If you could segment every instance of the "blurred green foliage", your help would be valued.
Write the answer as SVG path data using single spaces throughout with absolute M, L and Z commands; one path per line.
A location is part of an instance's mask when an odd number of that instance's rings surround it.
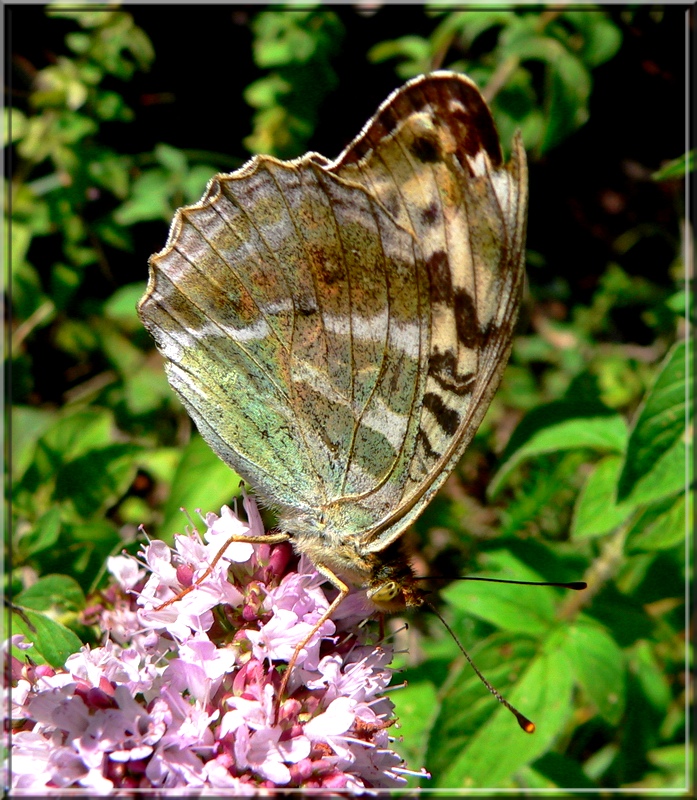
M 255 109 L 252 132 L 243 142 L 250 152 L 274 155 L 283 158 L 291 158 L 302 154 L 316 126 L 320 104 L 324 97 L 337 86 L 338 80 L 331 62 L 340 47 L 343 36 L 343 27 L 335 12 L 320 10 L 297 11 L 261 11 L 252 22 L 254 37 L 253 55 L 256 65 L 269 71 L 247 87 L 244 96 L 248 104 Z
M 622 256 L 645 241 L 646 232 L 627 215 L 586 303 L 570 295 L 568 275 L 544 286 L 534 282 L 546 254 L 530 251 L 529 325 L 520 334 L 500 392 L 461 467 L 414 528 L 418 549 L 435 574 L 446 574 L 446 565 L 488 576 L 553 581 L 588 580 L 585 593 L 455 581 L 443 591 L 443 611 L 487 678 L 539 726 L 534 737 L 519 733 L 508 713 L 491 699 L 449 638 L 429 619 L 417 619 L 411 649 L 424 659 L 404 658 L 408 688 L 394 694 L 408 763 L 432 771 L 432 787 L 535 789 L 678 789 L 684 785 L 686 713 L 684 603 L 686 526 L 693 515 L 689 450 L 692 407 L 686 402 L 691 354 L 684 338 L 688 308 L 679 238 L 681 189 L 677 188 L 673 218 L 660 227 L 673 253 L 668 274 L 651 278 L 630 272 Z M 82 623 L 81 612 L 103 580 L 106 556 L 126 548 L 135 553 L 138 524 L 164 536 L 183 526 L 178 506 L 215 510 L 238 492 L 238 479 L 203 445 L 166 383 L 161 363 L 134 312 L 145 285 L 145 255 L 135 245 L 146 225 L 157 221 L 159 242 L 176 206 L 197 200 L 214 171 L 239 164 L 241 155 L 185 150 L 163 142 L 136 155 L 115 147 L 113 130 L 139 122 L 125 99 L 127 85 L 157 59 L 150 37 L 125 10 L 70 10 L 56 5 L 46 10 L 45 35 L 59 55 L 33 72 L 26 96 L 5 112 L 5 141 L 13 169 L 7 191 L 11 273 L 12 501 L 11 567 L 4 588 L 12 592 L 13 626 L 36 643 L 32 657 L 59 666 L 83 641 L 96 642 L 100 634 Z M 596 68 L 621 54 L 632 18 L 592 9 L 449 11 L 435 6 L 426 11 L 420 33 L 372 43 L 346 39 L 354 10 L 261 10 L 248 21 L 255 76 L 244 94 L 253 111 L 244 144 L 249 151 L 295 157 L 307 147 L 322 113 L 322 101 L 342 86 L 335 62 L 348 47 L 352 61 L 395 62 L 400 79 L 439 67 L 464 70 L 486 90 L 505 144 L 521 128 L 533 168 L 590 120 Z M 692 156 L 659 152 L 653 181 L 676 182 L 692 165 Z M 137 279 L 121 279 L 125 253 L 138 263 Z M 628 317 L 641 320 L 642 341 L 635 341 Z M 62 42 L 51 26 L 59 20 L 70 28 Z M 343 131 L 341 144 L 357 131 Z
M 375 64 L 390 59 L 398 59 L 397 72 L 404 79 L 433 69 L 456 46 L 466 53 L 477 49 L 477 59 L 461 58 L 448 64 L 448 68 L 468 74 L 483 88 L 487 99 L 493 98 L 492 106 L 503 141 L 509 142 L 516 128 L 521 130 L 526 148 L 540 155 L 556 145 L 588 120 L 589 112 L 588 104 L 592 88 L 592 70 L 614 56 L 621 44 L 621 31 L 607 16 L 592 9 L 560 9 L 520 11 L 501 9 L 475 9 L 454 12 L 440 9 L 433 3 L 431 14 L 441 21 L 428 37 L 410 35 L 375 45 L 368 54 Z M 534 67 L 537 62 L 543 66 L 543 81 L 535 81 Z M 487 38 L 484 51 L 480 52 L 479 43 Z

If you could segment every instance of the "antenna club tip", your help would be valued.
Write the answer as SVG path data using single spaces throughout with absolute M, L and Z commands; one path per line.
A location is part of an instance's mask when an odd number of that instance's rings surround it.
M 583 590 L 587 588 L 588 584 L 584 581 L 580 581 L 578 582 L 574 582 L 570 584 L 569 583 L 569 588 L 573 589 L 574 590 Z
M 533 722 L 522 715 L 518 716 L 518 722 L 523 731 L 529 734 L 535 733 L 536 727 Z

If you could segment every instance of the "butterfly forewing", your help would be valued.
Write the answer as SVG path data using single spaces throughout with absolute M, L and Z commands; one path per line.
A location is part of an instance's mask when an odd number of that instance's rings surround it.
M 169 379 L 214 451 L 243 476 L 268 503 L 279 508 L 281 525 L 291 533 L 298 517 L 334 534 L 326 542 L 351 541 L 357 551 L 382 551 L 417 516 L 457 462 L 485 412 L 508 356 L 521 289 L 526 197 L 525 158 L 517 139 L 511 164 L 503 167 L 496 131 L 481 94 L 467 78 L 451 73 L 433 73 L 410 82 L 387 100 L 359 136 L 334 163 L 315 153 L 288 163 L 257 156 L 238 172 L 214 178 L 200 204 L 178 211 L 165 249 L 151 259 L 151 279 L 139 312 L 167 360 Z

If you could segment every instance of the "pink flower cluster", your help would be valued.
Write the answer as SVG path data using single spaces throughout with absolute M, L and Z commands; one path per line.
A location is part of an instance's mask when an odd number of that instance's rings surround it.
M 225 506 L 219 516 L 208 514 L 203 540 L 196 531 L 177 536 L 174 549 L 156 540 L 143 547 L 145 570 L 133 557 L 110 558 L 109 569 L 116 581 L 92 615 L 108 634 L 104 646 L 74 653 L 60 671 L 11 658 L 12 720 L 11 784 L 14 789 L 36 793 L 49 788 L 83 788 L 103 795 L 115 789 L 209 787 L 241 795 L 272 787 L 361 790 L 405 786 L 407 771 L 390 745 L 393 703 L 382 695 L 391 680 L 389 647 L 365 644 L 357 624 L 367 616 L 360 593 L 350 596 L 302 649 L 279 706 L 280 671 L 329 606 L 320 575 L 302 558 L 299 565 L 288 544 L 232 543 L 202 582 L 198 582 L 231 535 L 263 535 L 262 523 L 254 502 L 245 497 L 246 524 Z

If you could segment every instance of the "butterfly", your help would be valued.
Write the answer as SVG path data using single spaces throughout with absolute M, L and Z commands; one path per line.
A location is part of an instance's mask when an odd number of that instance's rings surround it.
M 290 540 L 339 591 L 326 619 L 353 586 L 363 588 L 378 611 L 422 605 L 424 594 L 412 572 L 402 538 L 455 467 L 475 433 L 498 386 L 509 355 L 523 286 L 528 169 L 520 135 L 514 137 L 511 160 L 505 164 L 491 112 L 476 85 L 462 74 L 440 71 L 418 77 L 393 92 L 335 161 L 312 152 L 288 163 L 269 156 L 255 156 L 237 171 L 212 178 L 200 203 L 177 210 L 165 248 L 150 258 L 150 280 L 138 312 L 165 359 L 169 381 L 214 452 L 248 482 L 262 501 L 277 511 L 279 532 L 269 541 Z

